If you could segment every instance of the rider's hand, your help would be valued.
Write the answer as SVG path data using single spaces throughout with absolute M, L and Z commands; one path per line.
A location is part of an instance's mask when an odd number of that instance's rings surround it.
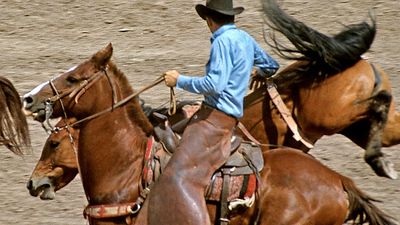
M 177 80 L 179 76 L 179 72 L 175 70 L 171 70 L 169 71 L 168 71 L 164 73 L 165 83 L 168 87 L 175 87 L 177 82 Z
M 250 84 L 249 86 L 250 90 L 254 90 L 266 84 L 266 77 L 264 77 L 259 74 L 258 73 L 257 69 L 253 69 L 251 75 L 251 79 Z

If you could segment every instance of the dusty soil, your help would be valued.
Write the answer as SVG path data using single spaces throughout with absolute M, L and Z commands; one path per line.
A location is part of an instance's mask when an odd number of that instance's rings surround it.
M 201 74 L 208 55 L 209 47 L 209 33 L 205 24 L 194 11 L 194 5 L 204 1 L 162 0 L 147 1 L 143 0 L 88 1 L 68 0 L 1 0 L 0 5 L 0 74 L 12 80 L 20 93 L 24 94 L 40 83 L 81 62 L 112 41 L 114 48 L 114 59 L 119 67 L 128 76 L 131 83 L 135 88 L 142 87 L 167 69 L 177 69 L 184 73 Z M 25 186 L 35 162 L 38 158 L 47 135 L 37 122 L 29 121 L 33 145 L 32 153 L 22 157 L 15 156 L 2 147 L 0 157 L 0 225 L 17 224 L 36 225 L 41 224 L 45 225 L 60 224 L 64 225 L 85 224 L 82 214 L 82 210 L 86 202 L 80 183 L 79 178 L 58 193 L 55 201 L 44 201 L 30 196 Z M 399 64 L 400 58 L 400 0 L 343 0 L 339 1 L 323 0 L 285 0 L 280 2 L 288 12 L 316 29 L 325 33 L 336 33 L 342 25 L 359 22 L 365 19 L 370 9 L 374 9 L 378 23 L 378 32 L 371 51 L 367 54 L 371 61 L 380 64 L 390 75 L 397 104 L 399 105 L 400 91 L 398 87 L 400 72 Z M 360 188 L 383 202 L 377 204 L 383 210 L 400 220 L 400 180 L 390 180 L 377 177 L 363 161 L 363 150 L 353 144 L 341 136 L 336 135 L 320 139 L 312 153 L 328 166 L 354 179 Z M 255 37 L 267 51 L 271 51 L 263 41 L 263 25 L 260 2 L 252 0 L 237 0 L 235 4 L 244 6 L 247 10 L 237 18 L 237 24 Z M 155 107 L 168 101 L 167 88 L 160 86 L 142 95 L 144 99 Z M 397 146 L 383 150 L 395 164 L 396 169 L 400 172 L 400 155 Z M 179 92 L 179 98 L 195 97 Z M 284 67 L 288 62 L 278 59 Z

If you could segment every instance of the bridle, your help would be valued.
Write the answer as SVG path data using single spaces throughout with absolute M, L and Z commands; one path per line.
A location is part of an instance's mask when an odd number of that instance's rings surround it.
M 98 117 L 109 112 L 111 112 L 116 108 L 121 107 L 140 94 L 164 81 L 164 76 L 159 77 L 151 83 L 138 91 L 117 102 L 115 96 L 115 88 L 110 77 L 109 76 L 106 69 L 104 69 L 99 71 L 94 75 L 89 78 L 82 81 L 77 87 L 69 89 L 60 93 L 55 86 L 52 79 L 49 82 L 50 86 L 54 94 L 54 96 L 48 98 L 45 102 L 46 122 L 49 127 L 51 132 L 56 132 L 66 128 L 75 126 L 81 123 Z M 84 118 L 64 127 L 52 127 L 49 120 L 53 111 L 53 104 L 58 101 L 60 103 L 63 113 L 64 118 L 67 119 L 66 111 L 62 99 L 67 96 L 70 98 L 74 98 L 75 103 L 79 103 L 79 98 L 91 87 L 100 79 L 102 75 L 106 76 L 112 89 L 112 103 L 110 107 L 101 111 Z M 171 87 L 171 93 L 170 97 L 171 101 L 169 113 L 174 114 L 176 110 L 176 100 L 175 95 Z
M 102 69 L 92 76 L 80 82 L 78 86 L 66 90 L 61 92 L 57 89 L 53 82 L 54 79 L 50 79 L 48 82 L 53 92 L 53 96 L 46 99 L 45 104 L 45 121 L 49 129 L 42 123 L 42 127 L 48 132 L 56 132 L 61 130 L 63 128 L 57 127 L 53 127 L 49 121 L 51 116 L 53 112 L 53 107 L 54 103 L 58 101 L 60 103 L 63 113 L 64 119 L 68 119 L 64 104 L 62 100 L 65 97 L 74 98 L 75 103 L 78 103 L 81 96 L 100 79 L 103 74 L 109 77 L 107 73 L 106 69 Z M 109 79 L 108 79 L 112 88 L 112 94 L 114 100 L 115 90 L 112 84 Z M 68 125 L 71 126 L 73 125 Z

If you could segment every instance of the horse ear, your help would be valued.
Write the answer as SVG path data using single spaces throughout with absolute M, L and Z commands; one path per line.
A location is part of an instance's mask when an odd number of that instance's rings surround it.
M 93 56 L 91 60 L 94 64 L 100 68 L 105 68 L 111 57 L 113 52 L 113 47 L 111 43 L 109 43 L 106 47 L 99 51 L 95 54 Z

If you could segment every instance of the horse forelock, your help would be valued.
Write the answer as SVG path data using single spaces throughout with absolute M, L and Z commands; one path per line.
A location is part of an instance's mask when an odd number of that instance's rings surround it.
M 138 97 L 133 99 L 126 105 L 126 109 L 131 119 L 142 128 L 146 135 L 150 135 L 153 131 L 153 127 L 146 116 L 143 111 Z M 122 97 L 126 97 L 134 93 L 134 91 L 131 86 L 128 79 L 127 78 L 122 71 L 117 68 L 115 64 L 111 61 L 109 61 L 108 66 L 109 71 L 115 76 L 117 82 L 120 86 L 121 92 Z

